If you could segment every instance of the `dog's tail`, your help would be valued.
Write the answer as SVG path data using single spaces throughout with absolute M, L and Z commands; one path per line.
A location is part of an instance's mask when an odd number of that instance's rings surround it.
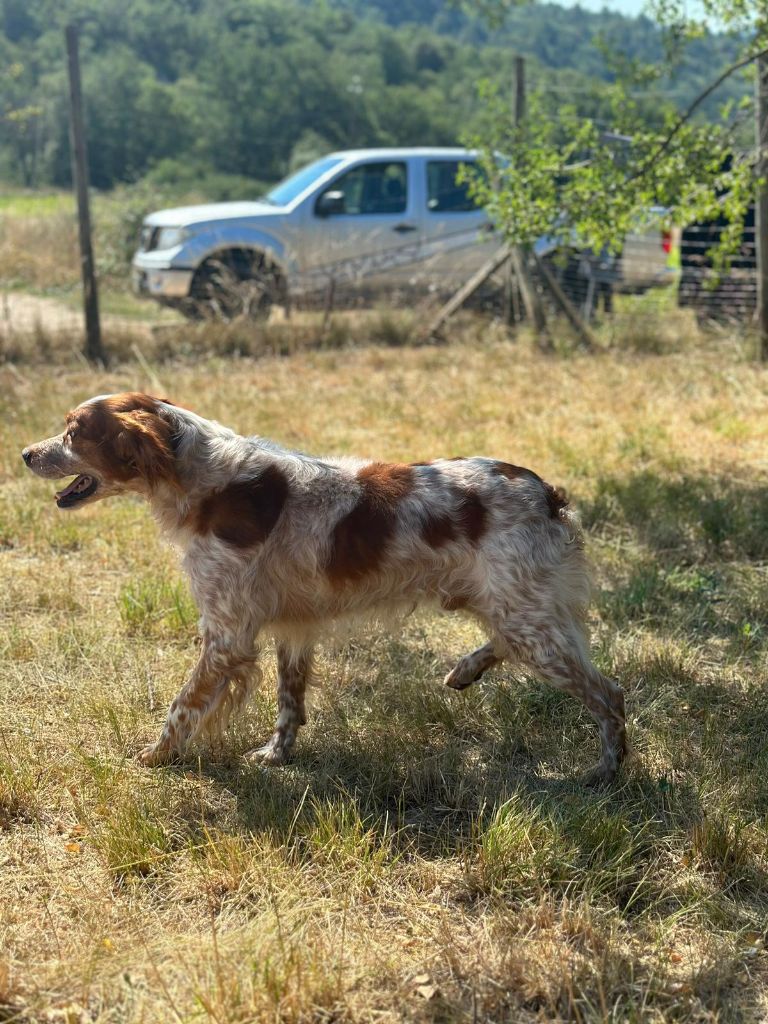
M 565 491 L 542 481 L 551 522 L 555 522 L 554 530 L 561 538 L 559 548 L 559 563 L 560 595 L 564 603 L 568 608 L 574 621 L 586 635 L 586 620 L 588 607 L 591 599 L 592 586 L 591 575 L 584 551 L 583 534 L 579 517 L 576 511 L 570 504 Z
M 563 513 L 569 510 L 569 500 L 565 491 L 546 482 L 542 481 L 550 514 L 553 519 L 561 519 L 565 518 Z
M 582 543 L 582 533 L 580 521 L 578 515 L 570 504 L 567 494 L 562 488 L 556 487 L 542 480 L 541 482 L 544 490 L 544 495 L 551 519 L 556 521 L 565 526 L 568 532 L 570 541 L 581 547 Z

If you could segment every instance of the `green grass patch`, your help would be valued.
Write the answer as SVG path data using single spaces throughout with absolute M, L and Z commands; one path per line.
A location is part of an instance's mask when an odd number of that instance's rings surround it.
M 180 633 L 187 634 L 197 619 L 197 611 L 186 584 L 177 579 L 168 580 L 164 579 L 144 578 L 128 582 L 121 588 L 118 598 L 118 608 L 121 620 L 128 633 L 156 634 L 160 633 L 171 634 Z
M 4 190 L 0 197 L 0 213 L 6 216 L 15 217 L 44 217 L 60 213 L 75 213 L 75 199 L 71 192 L 42 192 L 12 191 Z

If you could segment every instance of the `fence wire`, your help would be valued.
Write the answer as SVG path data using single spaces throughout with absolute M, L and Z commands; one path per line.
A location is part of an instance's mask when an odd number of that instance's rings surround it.
M 728 268 L 718 273 L 713 266 L 710 251 L 719 242 L 723 224 L 696 225 L 671 234 L 653 233 L 628 238 L 622 250 L 614 255 L 562 249 L 545 254 L 543 259 L 580 317 L 589 324 L 611 322 L 618 327 L 649 324 L 677 309 L 689 311 L 701 326 L 715 324 L 746 328 L 754 318 L 756 306 L 756 266 L 754 221 L 745 225 L 742 241 Z M 470 248 L 452 254 L 450 268 L 437 261 L 392 269 L 376 278 L 345 276 L 330 278 L 293 298 L 295 309 L 325 309 L 330 312 L 379 306 L 423 311 L 426 316 L 439 308 L 477 271 L 480 256 Z M 512 326 L 526 321 L 525 306 L 508 262 L 497 269 L 468 299 L 463 306 L 506 321 Z M 562 316 L 562 311 L 542 277 L 532 268 L 532 278 L 549 316 Z
M 756 267 L 754 215 L 750 210 L 736 254 L 727 270 L 717 276 L 709 251 L 719 242 L 725 223 L 696 225 L 670 236 L 657 229 L 629 236 L 616 256 L 563 249 L 545 254 L 547 265 L 579 315 L 589 323 L 614 325 L 616 332 L 636 327 L 651 330 L 660 320 L 672 329 L 670 311 L 682 310 L 676 326 L 683 330 L 696 319 L 701 325 L 720 324 L 738 329 L 752 325 L 756 308 Z M 289 304 L 295 311 L 318 311 L 327 317 L 345 310 L 388 309 L 430 323 L 440 309 L 500 248 L 502 241 L 495 232 L 448 235 L 433 244 L 416 239 L 394 249 L 372 247 L 364 238 L 350 238 L 350 248 L 370 255 L 331 269 L 327 265 L 307 282 L 305 290 L 293 290 L 293 280 L 287 283 Z M 10 286 L 27 260 L 41 282 L 69 267 L 73 241 L 67 220 L 67 260 L 42 245 L 41 224 L 50 233 L 47 221 L 39 218 L 14 234 L 12 226 L 25 224 L 24 218 L 6 218 L 0 233 L 0 293 L 6 267 Z M 230 303 L 219 294 L 214 308 L 195 312 L 194 319 L 235 319 L 241 316 L 265 319 L 260 289 L 264 284 L 262 266 L 241 275 L 237 264 L 232 275 L 221 273 L 214 281 Z M 525 321 L 525 306 L 507 265 L 500 268 L 474 292 L 464 305 L 512 326 Z M 551 316 L 562 316 L 547 287 L 534 273 L 534 281 Z M 0 325 L 20 331 L 25 320 L 15 304 L 12 317 L 0 311 Z M 111 285 L 128 286 L 128 267 L 110 276 Z M 280 313 L 282 294 L 271 304 Z
M 757 286 L 754 212 L 750 211 L 743 230 L 740 244 L 727 269 L 719 274 L 714 270 L 709 252 L 720 240 L 725 224 L 719 223 L 689 227 L 683 232 L 680 249 L 681 265 L 678 299 L 680 307 L 691 307 L 700 322 L 743 323 L 750 321 L 755 315 L 757 300 Z

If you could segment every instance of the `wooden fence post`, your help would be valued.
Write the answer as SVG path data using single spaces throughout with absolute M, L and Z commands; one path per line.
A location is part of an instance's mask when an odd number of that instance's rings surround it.
M 92 244 L 88 188 L 87 156 L 83 114 L 80 70 L 78 30 L 75 25 L 68 25 L 65 32 L 67 49 L 70 101 L 70 135 L 73 181 L 77 198 L 80 253 L 86 333 L 85 355 L 91 361 L 106 364 L 108 359 L 102 345 L 97 291 Z
M 537 343 L 543 351 L 552 351 L 552 341 L 549 335 L 546 315 L 543 304 L 530 271 L 529 253 L 524 247 L 514 246 L 511 253 L 511 263 L 527 314 L 532 324 Z M 515 56 L 515 83 L 514 114 L 515 124 L 519 129 L 523 126 L 526 112 L 525 61 L 521 56 Z
M 756 62 L 756 141 L 757 153 L 756 166 L 757 186 L 755 216 L 755 236 L 757 279 L 757 310 L 758 358 L 768 362 L 768 56 L 762 54 Z
M 537 254 L 533 252 L 533 258 L 538 270 L 556 302 L 578 336 L 583 347 L 591 351 L 595 349 L 596 345 L 594 336 L 587 323 L 581 316 L 561 287 L 559 283 L 544 260 L 539 258 Z
M 525 59 L 519 55 L 514 58 L 515 70 L 515 89 L 514 118 L 515 124 L 519 126 L 523 122 L 525 115 L 526 96 L 525 83 Z
M 509 249 L 504 245 L 443 305 L 429 325 L 424 335 L 425 339 L 439 338 L 442 327 L 478 288 L 509 259 L 510 253 Z

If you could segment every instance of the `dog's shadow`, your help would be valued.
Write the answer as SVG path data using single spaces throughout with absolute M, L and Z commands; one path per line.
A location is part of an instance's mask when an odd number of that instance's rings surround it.
M 405 860 L 453 864 L 450 874 L 454 896 L 468 906 L 482 907 L 490 894 L 536 877 L 535 887 L 588 892 L 593 885 L 604 887 L 604 896 L 632 915 L 651 907 L 674 906 L 681 895 L 669 881 L 656 880 L 649 867 L 655 860 L 654 850 L 675 844 L 686 824 L 706 819 L 696 789 L 684 781 L 655 777 L 636 763 L 609 788 L 587 789 L 576 776 L 555 776 L 524 748 L 492 752 L 486 762 L 479 755 L 464 780 L 463 799 L 452 806 L 441 802 L 434 792 L 419 792 L 423 777 L 404 768 L 385 777 L 372 763 L 369 750 L 352 743 L 337 751 L 331 768 L 323 739 L 299 745 L 292 761 L 283 767 L 256 767 L 235 759 L 202 761 L 185 769 L 201 775 L 229 796 L 228 806 L 235 811 L 225 822 L 206 821 L 204 835 L 198 802 L 191 808 L 187 826 L 207 843 L 216 831 L 242 836 L 265 835 L 292 862 L 320 859 L 342 849 L 349 858 L 381 855 L 385 864 Z M 768 878 L 753 858 L 744 866 L 750 890 L 764 891 Z M 439 760 L 444 747 L 455 743 L 454 736 L 446 735 L 418 756 Z M 504 831 L 521 826 L 521 843 Z M 535 849 L 538 836 L 552 849 Z
M 610 788 L 585 788 L 567 755 L 545 759 L 529 747 L 523 734 L 480 738 L 467 727 L 433 729 L 428 745 L 398 759 L 359 728 L 340 742 L 335 730 L 324 731 L 322 719 L 311 733 L 300 738 L 291 761 L 283 767 L 261 767 L 233 754 L 200 758 L 196 763 L 161 770 L 200 775 L 226 796 L 227 815 L 201 823 L 199 802 L 191 795 L 188 827 L 211 833 L 211 828 L 244 836 L 267 835 L 290 856 L 309 856 L 318 836 L 325 841 L 334 833 L 341 839 L 353 833 L 352 851 L 364 834 L 370 847 L 388 851 L 386 857 L 414 857 L 434 861 L 454 860 L 463 870 L 480 856 L 492 831 L 504 831 L 507 814 L 515 814 L 532 836 L 556 837 L 556 842 L 571 849 L 575 866 L 618 860 L 624 833 L 645 837 L 636 849 L 648 850 L 646 841 L 663 845 L 680 830 L 682 820 L 695 822 L 704 816 L 696 789 L 684 781 L 655 777 L 635 760 Z M 464 897 L 488 895 L 468 868 Z M 581 723 L 591 749 L 598 747 L 590 721 Z M 637 865 L 638 879 L 646 869 L 648 857 L 644 853 Z M 629 899 L 634 887 L 628 883 L 616 899 Z
M 515 821 L 534 838 L 561 848 L 574 876 L 625 874 L 629 881 L 613 893 L 618 901 L 633 899 L 638 910 L 650 901 L 675 900 L 675 892 L 660 893 L 653 883 L 654 848 L 675 847 L 706 825 L 709 806 L 695 772 L 684 768 L 670 776 L 651 771 L 636 753 L 611 787 L 594 790 L 581 783 L 579 774 L 598 753 L 598 738 L 591 720 L 577 702 L 551 688 L 505 669 L 459 695 L 435 683 L 416 688 L 410 680 L 425 677 L 425 662 L 442 667 L 441 660 L 427 647 L 389 639 L 380 679 L 366 671 L 349 674 L 343 691 L 331 690 L 299 736 L 291 761 L 281 768 L 249 763 L 239 753 L 263 738 L 275 708 L 269 693 L 259 697 L 261 707 L 238 723 L 223 749 L 162 771 L 198 776 L 224 797 L 220 815 L 213 799 L 209 818 L 201 822 L 199 790 L 189 792 L 189 815 L 177 805 L 190 830 L 219 831 L 242 836 L 265 835 L 291 855 L 306 856 L 320 841 L 352 835 L 349 850 L 365 834 L 372 848 L 434 861 L 453 859 L 461 866 L 477 862 L 496 840 L 514 842 L 510 831 Z M 734 710 L 732 689 L 708 680 L 678 681 L 681 703 L 691 698 L 687 687 L 695 688 L 698 702 L 714 709 L 729 703 L 734 731 L 768 719 L 768 704 L 746 695 Z M 743 892 L 768 887 L 768 879 L 747 847 L 743 848 Z M 742 804 L 758 810 L 760 801 L 744 792 Z M 648 888 L 647 900 L 636 895 Z M 624 870 L 630 860 L 637 870 Z

